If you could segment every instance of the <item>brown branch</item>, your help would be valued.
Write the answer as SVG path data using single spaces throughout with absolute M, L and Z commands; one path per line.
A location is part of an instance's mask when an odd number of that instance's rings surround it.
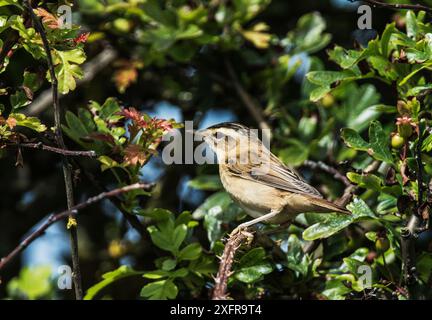
M 121 194 L 134 190 L 141 189 L 147 189 L 151 186 L 141 183 L 136 183 L 131 185 L 120 188 L 115 189 L 107 192 L 103 192 L 93 197 L 89 198 L 84 202 L 78 204 L 66 210 L 56 214 L 51 215 L 45 222 L 28 236 L 13 250 L 6 256 L 0 260 L 0 271 L 13 259 L 21 252 L 28 247 L 31 243 L 44 234 L 46 229 L 48 229 L 51 225 L 60 220 L 62 220 L 72 216 L 73 217 L 77 215 L 79 210 L 86 208 L 90 205 L 100 201 L 106 198 L 114 197 Z
M 371 5 L 375 7 L 394 9 L 396 10 L 405 9 L 417 11 L 424 11 L 430 13 L 428 14 L 432 14 L 432 8 L 418 4 L 392 4 L 374 0 L 349 0 L 347 1 L 354 2 L 358 2 L 360 1 Z
M 231 268 L 234 260 L 235 254 L 243 242 L 248 236 L 246 232 L 238 232 L 229 238 L 225 246 L 223 254 L 219 265 L 219 269 L 217 274 L 215 278 L 215 285 L 212 296 L 212 300 L 226 300 L 228 295 L 227 292 L 227 283 L 229 278 L 232 274 Z
M 336 179 L 340 181 L 347 187 L 352 186 L 351 182 L 346 177 L 346 176 L 340 173 L 337 169 L 330 166 L 321 161 L 315 162 L 317 161 L 307 160 L 305 161 L 304 161 L 303 165 L 308 167 L 314 170 L 318 169 L 330 174 L 331 175 Z
M 422 230 L 421 226 L 423 222 L 422 211 L 424 208 L 424 199 L 425 189 L 423 181 L 423 172 L 424 170 L 421 155 L 423 140 L 423 134 L 419 126 L 418 131 L 418 139 L 416 149 L 417 174 L 418 194 L 418 201 L 415 210 L 409 219 L 406 227 L 401 230 L 401 236 L 402 266 L 405 284 L 407 286 L 409 298 L 412 298 L 414 287 L 418 281 L 415 257 L 416 254 L 415 249 L 415 240 L 418 236 L 418 235 Z
M 228 59 L 225 59 L 225 65 L 232 82 L 233 86 L 241 100 L 248 110 L 251 115 L 258 124 L 261 130 L 264 130 L 264 133 L 268 136 L 265 138 L 270 139 L 271 137 L 271 128 L 265 119 L 262 112 L 261 108 L 243 87 L 238 78 L 236 74 L 232 65 Z
M 147 236 L 146 229 L 136 215 L 132 214 L 127 211 L 122 207 L 120 198 L 115 197 L 108 198 L 115 207 L 121 212 L 123 216 L 128 222 L 141 236 L 144 240 Z M 87 170 L 81 165 L 75 161 L 74 162 L 84 174 L 87 179 L 94 187 L 98 189 L 102 192 L 107 192 L 106 187 L 101 184 L 92 173 Z M 149 188 L 154 186 L 152 184 L 148 184 Z
M 8 146 L 24 147 L 25 148 L 38 149 L 55 153 L 60 154 L 64 156 L 68 156 L 89 157 L 96 157 L 96 153 L 93 151 L 78 151 L 63 149 L 46 145 L 41 142 L 37 142 L 39 143 L 22 143 L 8 144 Z
M 48 68 L 51 80 L 51 84 L 55 127 L 54 125 L 56 141 L 59 147 L 65 150 L 67 149 L 64 142 L 61 129 L 61 111 L 59 102 L 58 87 L 58 83 L 52 58 L 50 46 L 47 37 L 44 27 L 39 19 L 34 12 L 30 2 L 30 0 L 24 0 L 24 4 L 28 11 L 35 29 L 39 34 L 41 36 L 43 47 L 47 57 Z M 76 300 L 83 300 L 83 294 L 79 261 L 76 221 L 71 214 L 70 219 L 71 227 L 69 228 L 72 258 L 73 278 Z M 66 156 L 62 156 L 62 166 L 66 192 L 67 204 L 69 210 L 74 206 L 74 200 L 72 176 L 72 168 Z

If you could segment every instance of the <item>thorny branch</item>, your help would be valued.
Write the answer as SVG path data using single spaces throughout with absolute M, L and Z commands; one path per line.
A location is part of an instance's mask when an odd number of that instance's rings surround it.
M 66 210 L 56 214 L 51 215 L 45 222 L 28 236 L 14 249 L 6 256 L 0 260 L 0 271 L 13 259 L 21 252 L 28 247 L 31 243 L 44 234 L 46 230 L 53 224 L 58 221 L 65 219 L 71 216 L 74 217 L 78 214 L 78 211 L 87 207 L 106 198 L 115 197 L 119 195 L 133 190 L 142 189 L 147 189 L 151 187 L 147 184 L 140 183 L 136 183 L 131 185 L 105 192 L 100 193 L 100 194 L 93 197 L 89 198 L 84 202 L 78 204 Z
M 232 274 L 231 268 L 233 263 L 236 252 L 244 241 L 248 238 L 248 234 L 245 232 L 238 232 L 230 237 L 227 242 L 225 246 L 223 254 L 219 265 L 219 269 L 217 274 L 215 278 L 215 285 L 212 296 L 212 300 L 226 300 L 228 295 L 227 292 L 227 283 L 229 278 Z
M 34 12 L 30 2 L 30 0 L 24 0 L 24 4 L 28 11 L 36 31 L 40 34 L 47 59 L 48 68 L 51 80 L 52 96 L 54 113 L 55 129 L 56 142 L 61 149 L 66 149 L 61 130 L 61 111 L 59 101 L 58 84 L 52 57 L 51 50 L 45 31 L 44 27 L 39 19 Z M 76 221 L 71 214 L 69 222 L 71 226 L 70 230 L 70 237 L 73 271 L 73 279 L 76 299 L 82 300 L 83 294 L 81 279 L 81 275 L 78 252 L 78 244 L 76 224 Z M 67 203 L 68 209 L 71 209 L 74 205 L 74 200 L 72 176 L 72 169 L 67 157 L 63 156 L 62 163 L 63 172 L 65 184 Z
M 405 9 L 417 11 L 424 11 L 430 13 L 428 14 L 432 14 L 432 8 L 418 4 L 401 4 L 387 3 L 379 1 L 373 0 L 349 0 L 347 1 L 354 2 L 358 2 L 360 1 L 371 5 L 375 7 L 386 8 L 394 9 L 398 10 L 401 9 Z

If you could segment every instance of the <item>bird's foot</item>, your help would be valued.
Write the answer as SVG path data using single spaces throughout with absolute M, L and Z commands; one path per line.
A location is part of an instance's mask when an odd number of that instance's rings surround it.
M 247 243 L 250 244 L 253 240 L 254 236 L 253 233 L 254 233 L 253 231 L 249 231 L 248 226 L 239 225 L 238 227 L 237 227 L 230 233 L 229 238 L 231 238 L 236 235 L 240 233 L 246 236 L 247 240 Z

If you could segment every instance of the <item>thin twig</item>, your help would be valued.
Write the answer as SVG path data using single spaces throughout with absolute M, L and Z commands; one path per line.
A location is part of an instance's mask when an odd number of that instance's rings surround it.
M 64 156 L 91 157 L 96 157 L 96 155 L 95 151 L 78 151 L 63 149 L 46 145 L 41 142 L 37 142 L 39 143 L 22 143 L 8 144 L 8 146 L 12 146 L 21 147 L 25 148 L 38 149 L 55 153 L 60 154 Z
M 56 214 L 52 214 L 47 220 L 28 236 L 13 250 L 6 256 L 0 260 L 0 271 L 13 259 L 21 252 L 28 247 L 31 243 L 44 234 L 45 230 L 49 228 L 53 224 L 58 221 L 65 219 L 71 216 L 73 217 L 77 215 L 79 210 L 86 208 L 90 205 L 100 201 L 106 198 L 114 197 L 121 194 L 134 190 L 141 189 L 147 189 L 151 187 L 147 184 L 140 183 L 136 183 L 131 185 L 120 188 L 115 189 L 107 192 L 103 192 L 96 196 L 89 198 L 84 202 L 78 204 L 66 210 Z
M 312 169 L 313 170 L 319 169 L 330 174 L 336 179 L 340 181 L 347 187 L 352 185 L 350 181 L 346 178 L 346 176 L 342 174 L 335 168 L 328 165 L 321 161 L 315 162 L 317 161 L 307 160 L 305 161 L 304 161 L 303 165 L 308 167 Z
M 219 269 L 217 274 L 215 278 L 215 285 L 212 296 L 212 300 L 226 300 L 228 295 L 227 292 L 227 283 L 229 278 L 232 274 L 231 268 L 234 260 L 235 254 L 241 245 L 248 237 L 247 233 L 243 232 L 238 232 L 229 238 L 225 246 L 223 254 L 219 265 Z
M 48 68 L 51 80 L 51 84 L 55 126 L 54 125 L 56 141 L 58 145 L 61 149 L 67 149 L 64 142 L 61 127 L 61 111 L 59 102 L 58 87 L 58 83 L 51 53 L 51 50 L 44 27 L 39 19 L 34 12 L 29 0 L 24 0 L 24 5 L 26 6 L 36 31 L 40 34 L 47 59 Z M 69 228 L 73 271 L 73 278 L 76 300 L 83 300 L 83 294 L 79 261 L 76 221 L 71 214 L 68 225 L 72 226 Z M 62 159 L 62 166 L 66 192 L 67 204 L 69 210 L 74 206 L 74 200 L 72 176 L 72 169 L 67 157 L 63 156 Z
M 137 216 L 128 212 L 123 208 L 121 204 L 121 200 L 117 197 L 111 197 L 109 199 L 117 209 L 121 212 L 123 216 L 134 229 L 144 238 L 146 237 L 146 229 Z M 107 192 L 106 187 L 101 184 L 92 173 L 87 170 L 80 164 L 75 160 L 74 163 L 81 171 L 90 183 L 96 188 L 103 192 Z M 149 184 L 149 187 L 152 187 L 154 185 Z
M 271 128 L 265 119 L 262 112 L 261 108 L 243 87 L 238 78 L 236 74 L 232 65 L 228 59 L 225 59 L 225 64 L 229 75 L 236 91 L 239 96 L 251 115 L 258 124 L 263 133 L 270 142 L 271 136 Z
M 318 169 L 326 172 L 331 175 L 336 179 L 343 183 L 345 187 L 343 195 L 335 202 L 336 204 L 344 207 L 351 201 L 353 194 L 357 187 L 350 182 L 346 176 L 342 174 L 335 168 L 328 165 L 323 162 L 319 161 L 318 162 L 307 160 L 302 164 L 314 170 Z
M 401 4 L 387 3 L 379 1 L 373 0 L 347 0 L 350 2 L 358 2 L 360 1 L 371 5 L 375 7 L 394 9 L 396 10 L 405 9 L 417 11 L 424 11 L 429 13 L 432 14 L 432 8 L 418 4 Z

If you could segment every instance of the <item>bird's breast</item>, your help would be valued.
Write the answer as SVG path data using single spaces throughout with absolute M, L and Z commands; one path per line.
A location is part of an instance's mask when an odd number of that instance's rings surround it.
M 244 179 L 230 174 L 221 169 L 220 172 L 221 181 L 225 189 L 230 195 L 236 203 L 237 203 L 245 210 L 247 214 L 255 218 L 268 213 L 273 210 L 281 210 L 283 206 L 283 196 L 280 190 L 260 183 Z

